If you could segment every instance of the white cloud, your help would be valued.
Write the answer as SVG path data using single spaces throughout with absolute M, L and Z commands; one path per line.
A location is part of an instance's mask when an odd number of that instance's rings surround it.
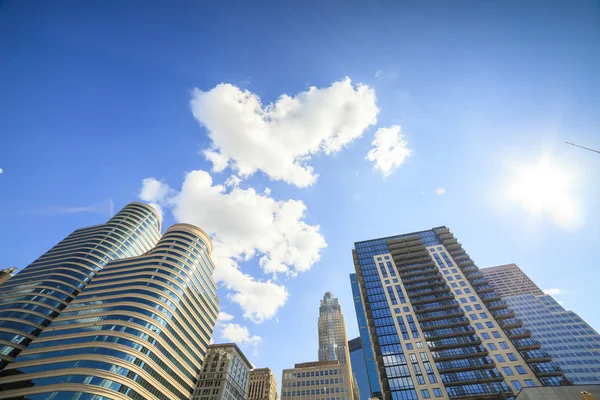
M 142 189 L 139 194 L 139 198 L 144 201 L 152 203 L 160 203 L 164 202 L 169 194 L 169 187 L 166 183 L 159 181 L 152 177 L 151 178 L 147 178 L 142 181 Z
M 232 315 L 225 312 L 219 312 L 218 316 L 217 321 L 221 322 L 226 321 L 230 321 L 234 318 Z
M 365 84 L 352 85 L 351 80 L 347 78 L 324 88 L 312 87 L 293 96 L 282 94 L 274 104 L 263 106 L 258 95 L 230 84 L 220 84 L 208 91 L 195 89 L 190 103 L 193 115 L 207 130 L 212 141 L 210 150 L 204 150 L 205 157 L 213 163 L 213 171 L 218 172 L 230 166 L 240 177 L 245 178 L 260 170 L 274 180 L 280 180 L 302 187 L 312 185 L 318 176 L 308 162 L 311 156 L 318 153 L 330 154 L 337 152 L 357 138 L 371 125 L 375 124 L 378 112 L 375 91 Z
M 225 182 L 225 185 L 229 187 L 237 187 L 242 181 L 240 178 L 235 175 L 231 175 Z
M 377 79 L 381 79 L 383 76 L 383 72 L 382 70 L 378 70 L 377 72 L 376 70 L 375 76 Z
M 376 131 L 372 144 L 373 148 L 368 153 L 366 159 L 375 163 L 374 168 L 380 171 L 383 176 L 388 176 L 405 162 L 406 158 L 411 155 L 411 150 L 407 147 L 407 143 L 401 132 L 401 127 L 396 125 L 386 128 L 380 128 Z
M 549 289 L 544 289 L 543 292 L 548 295 L 554 296 L 558 295 L 562 293 L 562 290 L 558 288 L 551 288 Z
M 435 191 L 436 195 L 444 195 L 446 192 L 447 191 L 443 188 L 437 188 Z
M 0 169 L 0 174 L 4 173 L 3 172 L 3 170 L 1 167 Z
M 226 340 L 241 344 L 249 344 L 254 345 L 259 344 L 262 340 L 262 338 L 256 335 L 250 336 L 249 330 L 245 327 L 238 324 L 232 323 L 222 324 L 221 336 Z
M 244 317 L 258 323 L 274 317 L 278 309 L 285 304 L 289 295 L 286 288 L 269 280 L 263 282 L 241 271 L 239 263 L 259 256 L 259 264 L 263 271 L 274 276 L 281 273 L 291 276 L 310 269 L 319 259 L 321 250 L 327 246 L 318 225 L 309 225 L 303 220 L 306 207 L 302 201 L 295 200 L 277 201 L 265 194 L 259 194 L 254 189 L 228 188 L 222 185 L 214 185 L 210 174 L 200 169 L 187 174 L 180 192 L 168 191 L 173 195 L 164 200 L 163 204 L 169 206 L 178 221 L 191 223 L 207 231 L 213 239 L 213 249 L 212 258 L 216 266 L 214 278 L 233 292 L 228 297 L 243 308 Z M 143 185 L 152 181 L 144 180 Z

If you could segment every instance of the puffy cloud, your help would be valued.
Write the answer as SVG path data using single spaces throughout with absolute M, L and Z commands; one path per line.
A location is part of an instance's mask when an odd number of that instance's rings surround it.
M 239 186 L 242 180 L 240 178 L 235 175 L 231 175 L 225 182 L 225 185 L 229 187 L 234 187 Z
M 219 312 L 217 319 L 217 321 L 221 322 L 226 321 L 230 321 L 234 318 L 232 315 L 225 312 Z
M 543 291 L 545 294 L 553 296 L 558 295 L 562 293 L 562 290 L 558 288 L 551 288 L 549 289 L 544 289 Z
M 167 201 L 168 197 L 172 192 L 168 185 L 165 183 L 160 181 L 153 177 L 143 179 L 142 184 L 142 188 L 139 194 L 139 198 L 144 201 L 148 202 L 158 213 L 162 220 L 163 212 L 162 208 L 160 204 L 164 204 Z
M 357 138 L 371 125 L 375 124 L 378 111 L 374 89 L 362 84 L 352 85 L 350 78 L 346 78 L 325 88 L 312 87 L 293 96 L 282 94 L 274 104 L 263 106 L 258 95 L 230 84 L 220 84 L 207 92 L 195 88 L 190 104 L 193 115 L 207 130 L 212 141 L 211 149 L 204 151 L 204 155 L 213 165 L 213 171 L 218 172 L 230 166 L 243 178 L 251 175 L 260 170 L 274 180 L 280 180 L 302 187 L 312 185 L 318 176 L 308 162 L 312 154 L 323 152 L 328 154 L 337 152 Z
M 1 167 L 0 169 L 0 174 L 4 173 L 3 172 L 3 170 Z
M 374 168 L 380 171 L 383 176 L 388 176 L 405 162 L 412 152 L 408 147 L 405 139 L 401 132 L 401 127 L 396 125 L 386 128 L 380 128 L 376 131 L 372 144 L 373 148 L 368 153 L 366 159 L 375 163 Z
M 213 184 L 210 174 L 200 169 L 187 174 L 180 192 L 166 191 L 172 194 L 161 204 L 169 206 L 178 221 L 197 225 L 209 233 L 213 240 L 212 258 L 216 266 L 214 278 L 233 292 L 228 295 L 232 301 L 240 305 L 244 312 L 244 317 L 258 323 L 274 317 L 278 309 L 285 304 L 289 295 L 285 286 L 277 284 L 270 280 L 262 281 L 242 272 L 239 263 L 258 257 L 259 264 L 263 271 L 274 276 L 281 273 L 291 276 L 310 269 L 319 259 L 321 250 L 327 246 L 318 225 L 309 225 L 304 221 L 305 205 L 299 200 L 276 201 L 267 194 L 259 194 L 252 188 L 244 189 Z M 144 180 L 143 185 L 147 185 L 150 180 Z
M 232 323 L 228 323 L 226 324 L 222 324 L 221 335 L 223 339 L 237 343 L 242 344 L 258 345 L 262 341 L 261 337 L 256 335 L 250 336 L 249 330 L 245 327 L 238 324 Z

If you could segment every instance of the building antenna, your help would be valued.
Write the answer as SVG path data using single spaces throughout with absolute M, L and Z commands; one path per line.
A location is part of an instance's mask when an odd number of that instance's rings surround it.
M 565 141 L 565 143 L 573 146 L 585 149 L 593 152 L 600 153 L 600 151 L 593 149 L 578 145 L 574 143 L 568 142 Z

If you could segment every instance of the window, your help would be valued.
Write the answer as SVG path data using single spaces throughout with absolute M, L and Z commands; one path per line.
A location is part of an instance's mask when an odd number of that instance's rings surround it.
M 413 349 L 413 345 L 410 343 L 406 343 L 406 348 L 407 350 L 411 350 Z
M 483 329 L 483 325 L 480 323 L 476 323 L 475 325 L 477 329 Z
M 451 287 L 453 288 L 457 288 L 459 286 L 455 283 L 451 283 Z
M 426 353 L 424 352 L 420 352 L 420 357 L 423 362 L 427 362 L 428 361 L 428 357 Z
M 436 398 L 437 397 L 443 397 L 441 389 L 437 388 L 435 388 L 434 387 L 433 392 Z
M 507 349 L 510 347 L 505 343 L 507 342 L 502 341 L 500 342 L 499 343 L 500 347 L 503 349 Z
M 394 313 L 400 313 L 400 308 L 395 308 L 394 311 Z
M 497 350 L 497 346 L 493 343 L 489 343 L 488 346 L 490 350 Z
M 467 288 L 464 289 L 465 293 L 471 293 L 471 289 Z
M 523 375 L 527 374 L 527 373 L 524 367 L 522 366 L 516 366 L 515 368 L 519 374 Z
M 410 311 L 409 307 L 403 307 L 403 311 L 405 312 L 409 312 Z
M 428 376 L 430 383 L 433 384 L 437 383 L 437 378 L 436 380 L 435 374 L 431 373 L 429 373 Z
M 511 383 L 515 390 L 520 390 L 522 387 L 521 383 L 517 380 L 512 380 Z
M 447 277 L 448 281 L 453 281 L 453 277 L 451 276 L 449 276 Z
M 428 390 L 429 389 L 422 389 L 421 392 L 422 397 L 425 398 L 430 398 L 430 394 Z
M 527 379 L 526 378 L 525 383 L 528 387 L 534 387 L 536 386 L 533 380 L 529 379 Z
M 495 338 L 501 338 L 501 336 L 499 332 L 497 331 L 493 331 L 492 334 Z
M 488 333 L 484 332 L 480 335 L 484 338 L 482 339 L 488 340 L 490 339 L 490 335 Z
M 478 318 L 476 314 L 470 314 L 469 316 L 471 320 L 478 320 Z
M 502 369 L 505 374 L 505 375 L 510 376 L 514 375 L 514 373 L 510 367 L 502 367 Z
M 464 281 L 460 281 L 460 286 L 464 287 L 465 285 L 466 287 L 466 283 Z
M 471 312 L 473 310 L 471 306 L 465 306 L 465 310 L 469 312 Z
M 461 290 L 456 290 L 456 294 L 458 295 L 462 295 L 463 294 Z
M 481 310 L 482 308 L 483 307 L 479 304 L 475 304 L 474 306 L 476 310 Z
M 506 355 L 510 361 L 517 361 L 517 357 L 512 353 L 507 353 Z
M 467 303 L 467 299 L 465 298 L 460 298 L 460 302 L 464 304 L 465 303 Z
M 449 273 L 449 271 L 445 270 L 442 272 L 446 275 L 450 274 Z
M 475 296 L 470 296 L 469 299 L 471 302 L 475 302 L 477 301 Z
M 494 326 L 493 322 L 489 321 L 488 322 L 487 320 L 486 325 L 488 328 L 493 328 Z
M 416 342 L 416 347 L 420 349 L 423 348 L 423 344 L 420 340 L 419 342 Z
M 488 317 L 487 313 L 483 312 L 479 314 L 482 319 L 484 319 L 488 318 Z
M 505 361 L 504 357 L 500 354 L 496 354 L 495 357 L 498 362 L 505 362 Z

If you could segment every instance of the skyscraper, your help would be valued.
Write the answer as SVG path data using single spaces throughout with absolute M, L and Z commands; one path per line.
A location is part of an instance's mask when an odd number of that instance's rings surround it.
M 272 371 L 268 368 L 257 368 L 250 371 L 249 378 L 248 393 L 247 400 L 277 400 L 278 395 L 278 391 L 276 378 Z
M 130 203 L 104 224 L 79 229 L 75 231 L 0 287 L 0 370 L 15 358 L 34 338 L 40 334 L 81 291 L 100 270 L 113 260 L 138 256 L 152 249 L 160 237 L 161 220 L 159 216 L 152 207 L 141 203 Z
M 482 268 L 481 271 L 498 294 L 503 297 L 525 294 L 540 295 L 544 295 L 544 292 L 514 263 L 494 267 Z
M 500 287 L 503 294 L 503 299 L 518 318 L 524 322 L 526 328 L 532 332 L 533 338 L 539 342 L 552 358 L 553 362 L 560 367 L 571 382 L 578 385 L 589 384 L 600 384 L 600 335 L 579 316 L 575 312 L 566 310 L 550 295 L 545 295 L 515 264 L 511 264 L 511 268 L 508 277 L 504 274 L 505 266 L 484 268 L 481 271 L 493 287 Z
M 248 388 L 249 376 L 252 365 L 235 343 L 225 343 L 223 344 L 214 344 L 209 346 L 205 361 L 200 374 L 197 386 L 194 392 L 193 400 L 246 400 L 248 395 Z
M 187 224 L 176 224 L 169 228 L 155 246 L 138 256 L 108 262 L 82 291 L 0 374 L 0 399 L 25 398 L 31 400 L 102 399 L 137 400 L 186 399 L 191 398 L 219 311 L 215 285 L 211 276 L 214 268 L 210 258 L 211 242 L 207 234 L 197 227 Z M 139 229 L 140 238 L 147 235 L 143 227 Z M 135 240 L 128 244 L 134 246 Z
M 366 364 L 366 370 L 369 383 L 370 397 L 381 397 L 381 389 L 377 369 L 377 364 L 374 351 L 371 345 L 371 336 L 363 303 L 361 299 L 361 295 L 356 274 L 350 274 L 350 278 L 353 295 L 353 299 L 354 303 L 364 356 Z
M 282 389 L 281 400 L 323 400 L 327 399 L 346 400 L 355 400 L 354 390 L 352 384 L 353 378 L 347 364 L 340 364 L 339 360 L 327 361 L 308 362 L 296 364 L 293 369 L 284 369 L 282 375 Z
M 343 364 L 348 363 L 349 356 L 344 318 L 338 300 L 331 292 L 326 292 L 320 303 L 318 324 L 319 346 L 319 361 L 329 361 L 338 360 Z
M 509 398 L 523 386 L 555 385 L 569 384 L 561 371 L 530 337 L 531 333 L 526 330 L 490 285 L 453 235 L 445 226 L 430 230 L 354 243 L 353 254 L 357 280 L 370 334 L 371 345 L 375 355 L 382 396 L 385 400 L 439 398 L 454 398 L 493 399 L 501 391 Z
M 366 400 L 372 397 L 370 388 L 369 379 L 367 372 L 365 357 L 363 350 L 362 341 L 360 337 L 350 340 L 348 344 L 352 368 L 352 372 L 357 382 L 359 390 L 359 396 L 360 400 Z

